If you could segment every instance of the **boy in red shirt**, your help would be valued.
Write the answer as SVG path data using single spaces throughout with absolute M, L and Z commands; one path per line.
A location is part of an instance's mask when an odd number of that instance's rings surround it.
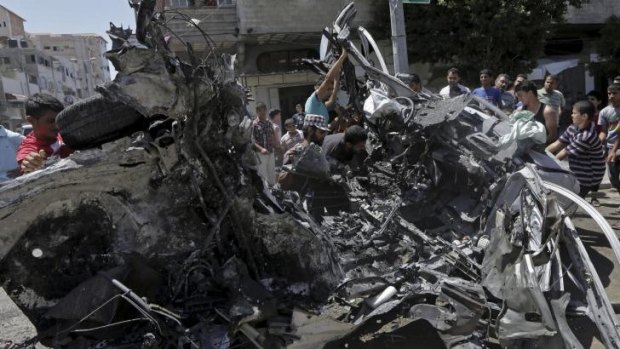
M 69 147 L 64 144 L 56 126 L 55 120 L 58 113 L 64 109 L 63 104 L 57 99 L 49 94 L 37 93 L 28 98 L 25 105 L 26 111 L 26 119 L 32 126 L 32 130 L 22 142 L 17 151 L 16 159 L 20 167 L 21 174 L 31 172 L 44 168 L 46 157 L 57 155 L 63 158 L 68 156 L 73 152 Z

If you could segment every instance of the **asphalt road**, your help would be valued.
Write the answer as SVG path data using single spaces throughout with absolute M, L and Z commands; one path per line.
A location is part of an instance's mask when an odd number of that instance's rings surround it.
M 582 211 L 577 211 L 572 218 L 575 225 L 578 229 L 582 240 L 588 249 L 589 254 L 592 261 L 595 266 L 603 284 L 605 285 L 608 296 L 617 314 L 620 312 L 620 267 L 614 254 L 603 234 L 593 220 Z M 615 189 L 605 189 L 596 194 L 601 205 L 598 209 L 611 225 L 620 221 L 620 213 L 618 210 L 620 203 L 620 196 Z M 591 339 L 590 346 L 587 346 L 588 340 L 584 343 L 586 348 L 605 348 L 595 337 Z M 620 232 L 616 230 L 617 237 Z M 588 197 L 587 202 L 591 201 Z

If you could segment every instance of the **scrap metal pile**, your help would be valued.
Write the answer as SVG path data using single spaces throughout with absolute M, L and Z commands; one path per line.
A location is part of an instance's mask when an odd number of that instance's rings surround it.
M 352 4 L 345 8 L 325 34 L 321 52 L 326 64 L 345 46 L 351 60 L 367 73 L 364 79 L 355 78 L 353 69 L 345 67 L 345 85 L 353 109 L 364 115 L 370 135 L 366 175 L 340 178 L 357 210 L 326 218 L 320 226 L 306 213 L 295 194 L 265 187 L 254 169 L 256 164 L 244 123 L 246 92 L 235 80 L 230 58 L 213 53 L 198 59 L 186 42 L 189 60 L 181 60 L 168 49 L 169 21 L 195 22 L 179 13 L 154 11 L 154 1 L 144 0 L 137 9 L 137 43 L 131 43 L 128 31 L 114 27 L 111 31 L 116 46 L 107 54 L 119 72 L 114 82 L 99 88 L 100 96 L 68 108 L 57 116 L 62 135 L 78 153 L 0 186 L 0 282 L 37 328 L 39 335 L 23 347 L 38 341 L 54 347 L 231 348 L 236 346 L 266 348 L 313 348 L 349 346 L 389 347 L 381 338 L 416 341 L 415 325 L 425 320 L 437 333 L 447 348 L 483 348 L 491 341 L 506 347 L 583 348 L 583 339 L 576 337 L 574 319 L 596 325 L 596 335 L 608 348 L 620 348 L 620 337 L 615 315 L 595 269 L 568 215 L 575 203 L 590 208 L 573 193 L 575 180 L 529 141 L 509 139 L 513 126 L 500 111 L 469 95 L 445 101 L 428 94 L 416 94 L 388 73 L 377 50 L 381 70 L 370 64 L 372 37 L 362 28 L 350 26 L 356 13 Z M 589 210 L 607 235 L 614 233 L 595 210 Z M 364 49 L 360 51 L 349 36 L 357 33 Z M 104 104 L 116 112 L 96 113 Z M 618 256 L 618 240 L 609 239 Z

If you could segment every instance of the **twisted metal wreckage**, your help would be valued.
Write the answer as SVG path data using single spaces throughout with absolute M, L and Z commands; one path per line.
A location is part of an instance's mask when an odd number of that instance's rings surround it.
M 112 27 L 113 49 L 107 55 L 119 72 L 114 81 L 98 89 L 100 95 L 67 108 L 56 119 L 66 141 L 80 152 L 0 187 L 0 278 L 5 289 L 33 323 L 40 334 L 22 347 L 38 341 L 56 347 L 182 347 L 227 348 L 239 345 L 262 348 L 322 348 L 354 343 L 377 347 L 375 340 L 416 334 L 407 331 L 419 320 L 427 320 L 448 348 L 482 348 L 492 339 L 507 347 L 584 347 L 574 332 L 574 318 L 595 324 L 598 338 L 609 348 L 620 348 L 617 320 L 597 273 L 567 213 L 580 204 L 598 222 L 619 258 L 619 244 L 605 219 L 572 192 L 577 182 L 529 140 L 510 141 L 514 128 L 501 111 L 470 95 L 443 101 L 427 93 L 416 94 L 389 73 L 372 37 L 363 28 L 351 26 L 356 10 L 351 3 L 338 16 L 332 28 L 326 29 L 321 46 L 321 62 L 330 62 L 345 46 L 351 60 L 364 70 L 366 78 L 358 79 L 350 62 L 344 68 L 344 86 L 354 110 L 364 114 L 370 137 L 366 176 L 335 176 L 359 210 L 326 219 L 320 227 L 303 209 L 296 194 L 265 188 L 254 170 L 255 161 L 243 123 L 246 101 L 245 90 L 235 81 L 231 58 L 211 52 L 200 60 L 186 42 L 188 60 L 182 60 L 169 50 L 164 35 L 169 21 L 195 22 L 177 12 L 155 13 L 153 2 L 144 0 L 137 9 L 137 43 L 129 41 L 130 31 Z M 310 62 L 319 71 L 329 66 L 325 63 Z M 303 158 L 290 170 L 302 172 Z M 372 50 L 380 69 L 369 63 Z M 361 50 L 352 41 L 358 33 Z

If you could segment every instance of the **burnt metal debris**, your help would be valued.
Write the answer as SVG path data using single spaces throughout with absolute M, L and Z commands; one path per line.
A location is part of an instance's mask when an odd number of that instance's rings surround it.
M 367 170 L 364 174 L 332 176 L 331 180 L 346 189 L 354 211 L 325 218 L 320 226 L 307 214 L 296 193 L 266 188 L 254 170 L 256 163 L 248 144 L 245 89 L 235 81 L 232 60 L 209 49 L 206 57 L 197 57 L 187 42 L 187 60 L 173 55 L 165 39 L 170 21 L 196 23 L 178 12 L 156 13 L 153 1 L 143 0 L 138 8 L 137 43 L 124 28 L 111 27 L 114 49 L 107 54 L 120 73 L 113 82 L 99 88 L 100 95 L 65 110 L 57 119 L 66 140 L 81 152 L 0 186 L 0 278 L 3 286 L 36 327 L 39 335 L 19 348 L 39 341 L 53 347 L 227 348 L 240 347 L 274 348 L 389 347 L 416 335 L 415 325 L 426 322 L 446 348 L 484 348 L 492 341 L 504 347 L 583 348 L 585 343 L 575 334 L 575 319 L 592 324 L 596 336 L 609 348 L 620 348 L 617 320 L 600 279 L 568 215 L 579 204 L 598 221 L 618 257 L 620 245 L 604 219 L 574 194 L 576 180 L 528 139 L 504 141 L 514 127 L 501 111 L 470 95 L 442 101 L 430 93 L 416 94 L 390 74 L 369 32 L 351 25 L 356 13 L 353 3 L 347 6 L 324 32 L 320 62 L 307 62 L 321 72 L 344 47 L 352 61 L 365 71 L 365 78 L 356 78 L 352 66 L 344 67 L 344 89 L 348 92 L 352 112 L 363 113 L 369 134 Z M 377 52 L 371 65 L 370 48 Z M 203 33 L 207 49 L 211 40 Z M 107 105 L 118 113 L 103 111 Z

